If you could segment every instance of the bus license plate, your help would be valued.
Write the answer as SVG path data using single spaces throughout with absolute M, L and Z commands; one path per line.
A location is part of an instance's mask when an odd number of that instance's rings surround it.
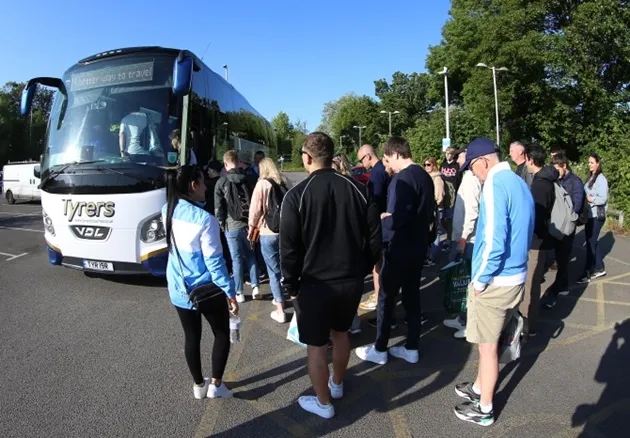
M 84 260 L 83 263 L 84 268 L 93 270 L 104 271 L 114 271 L 113 264 L 114 263 L 108 262 L 96 261 L 88 260 Z

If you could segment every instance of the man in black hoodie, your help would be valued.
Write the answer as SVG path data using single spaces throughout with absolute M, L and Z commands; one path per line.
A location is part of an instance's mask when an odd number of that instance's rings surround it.
M 237 167 L 238 157 L 236 151 L 229 151 L 224 154 L 223 161 L 228 174 L 217 181 L 214 191 L 214 200 L 215 216 L 226 236 L 232 262 L 237 301 L 242 304 L 245 300 L 243 291 L 244 275 L 244 268 L 248 269 L 252 290 L 252 299 L 261 299 L 258 282 L 259 277 L 255 253 L 248 240 L 248 224 L 249 204 L 251 199 L 252 189 L 251 184 L 244 172 Z
M 541 287 L 544 276 L 548 252 L 554 245 L 553 238 L 549 233 L 548 228 L 555 199 L 555 189 L 554 185 L 558 178 L 558 171 L 552 166 L 545 166 L 546 154 L 543 149 L 537 146 L 530 146 L 526 149 L 527 167 L 528 171 L 533 175 L 531 190 L 535 205 L 535 216 L 534 233 L 528 259 L 527 276 L 524 299 L 520 306 L 520 312 L 527 318 L 529 335 L 533 336 L 537 333 L 538 316 L 540 307 Z

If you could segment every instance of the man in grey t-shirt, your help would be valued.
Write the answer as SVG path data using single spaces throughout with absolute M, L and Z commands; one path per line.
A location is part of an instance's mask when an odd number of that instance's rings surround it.
M 122 156 L 129 155 L 147 155 L 151 154 L 158 155 L 162 153 L 160 142 L 155 127 L 152 123 L 148 114 L 140 111 L 134 111 L 123 118 L 120 125 L 119 140 L 120 151 Z M 149 139 L 147 142 L 145 133 L 148 129 L 148 135 Z

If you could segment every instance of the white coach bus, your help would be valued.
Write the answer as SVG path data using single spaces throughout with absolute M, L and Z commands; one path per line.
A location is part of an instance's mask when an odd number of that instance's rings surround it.
M 35 169 L 34 176 L 41 179 L 41 198 L 48 256 L 51 263 L 77 269 L 115 274 L 143 274 L 164 275 L 167 257 L 165 233 L 160 214 L 166 198 L 164 173 L 166 166 L 186 162 L 193 149 L 198 163 L 205 164 L 218 151 L 234 147 L 231 132 L 237 132 L 239 137 L 259 145 L 263 151 L 275 147 L 275 135 L 270 125 L 232 86 L 189 51 L 156 47 L 138 47 L 108 51 L 83 59 L 66 71 L 62 78 L 41 77 L 30 80 L 22 93 L 21 114 L 28 114 L 38 85 L 56 88 L 40 169 Z

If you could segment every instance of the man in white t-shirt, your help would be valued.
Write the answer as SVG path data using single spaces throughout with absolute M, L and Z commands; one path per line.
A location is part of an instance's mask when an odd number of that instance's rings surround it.
M 123 118 L 120 125 L 119 140 L 120 151 L 122 156 L 129 155 L 148 155 L 150 154 L 159 155 L 162 151 L 159 139 L 154 126 L 151 122 L 148 114 L 144 112 L 136 111 L 129 114 Z M 148 145 L 144 135 L 147 128 L 149 138 Z

